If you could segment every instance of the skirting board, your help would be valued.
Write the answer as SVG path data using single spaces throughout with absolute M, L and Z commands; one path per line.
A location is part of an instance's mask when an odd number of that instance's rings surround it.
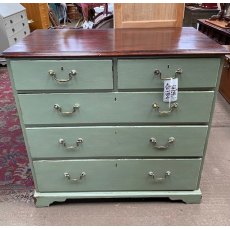
M 37 192 L 35 191 L 34 195 L 36 207 L 46 207 L 50 205 L 52 203 L 56 201 L 57 202 L 63 202 L 68 199 L 77 199 L 100 198 L 165 198 L 165 197 L 170 199 L 171 200 L 181 200 L 186 203 L 189 204 L 196 204 L 200 203 L 202 196 L 200 189 L 192 191 L 127 191 L 105 192 L 71 192 L 49 193 L 43 193 Z

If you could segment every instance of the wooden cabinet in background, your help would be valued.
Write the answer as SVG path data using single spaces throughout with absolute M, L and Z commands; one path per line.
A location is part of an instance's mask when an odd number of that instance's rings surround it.
M 30 25 L 31 32 L 32 31 L 36 29 L 47 29 L 50 25 L 49 17 L 48 12 L 48 4 L 46 3 L 22 3 L 22 4 L 26 9 L 27 14 L 29 19 L 33 20 L 33 24 L 32 22 Z
M 222 72 L 220 84 L 219 86 L 219 90 L 222 96 L 230 103 L 230 55 L 226 55 L 225 58 L 224 66 Z M 230 50 L 230 46 L 224 46 L 229 50 Z
M 193 26 L 191 27 L 197 28 L 197 19 L 208 19 L 213 15 L 217 15 L 219 11 L 219 9 L 209 9 L 200 7 L 186 6 L 185 8 L 185 12 L 184 17 L 183 26 L 188 27 Z
M 198 30 L 206 35 L 221 45 L 230 45 L 230 33 L 229 29 L 222 28 L 216 25 L 214 25 L 206 21 L 206 19 L 199 19 L 197 20 L 198 26 Z
M 206 35 L 218 43 L 222 45 L 229 51 L 230 51 L 230 33 L 229 29 L 226 29 L 216 26 L 205 21 L 205 19 L 199 19 L 198 22 L 198 30 Z M 219 91 L 224 98 L 230 103 L 230 55 L 226 55 L 225 58 L 224 66 L 222 72 L 219 88 Z
M 114 8 L 115 28 L 142 28 L 165 27 L 180 27 L 182 26 L 184 11 L 184 4 L 178 3 L 174 4 L 162 3 L 164 4 L 159 3 L 155 3 L 139 4 L 141 3 L 136 4 L 132 3 L 125 4 L 114 4 Z

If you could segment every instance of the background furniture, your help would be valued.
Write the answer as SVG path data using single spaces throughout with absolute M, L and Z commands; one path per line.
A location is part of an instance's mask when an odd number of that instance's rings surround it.
M 217 42 L 222 45 L 226 45 L 225 46 L 229 51 L 230 39 L 230 29 L 224 29 L 214 25 L 207 22 L 203 19 L 199 19 L 201 20 L 198 20 L 199 28 L 198 26 L 199 31 L 205 34 L 209 37 Z M 229 55 L 226 55 L 225 57 L 225 61 L 223 70 L 220 82 L 219 90 L 223 97 L 230 103 L 230 88 L 229 61 Z
M 26 9 L 27 14 L 29 19 L 34 21 L 30 25 L 31 32 L 32 31 L 36 29 L 48 29 L 50 25 L 49 17 L 48 12 L 48 4 L 46 3 L 22 3 L 22 4 Z
M 16 3 L 6 4 L 1 3 L 0 6 L 0 53 L 7 48 L 12 45 L 19 41 L 30 33 L 29 27 L 28 25 L 28 21 L 25 9 L 22 5 Z
M 230 55 L 226 55 L 222 73 L 221 78 L 219 89 L 220 92 L 225 99 L 230 103 Z M 223 46 L 230 52 L 230 46 L 228 45 Z
M 130 3 L 126 4 L 124 3 L 120 4 L 114 3 L 114 18 L 115 18 L 114 22 L 115 28 L 141 28 L 164 27 L 180 27 L 182 26 L 184 11 L 184 4 L 179 4 L 155 3 L 151 4 L 149 3 L 145 4 L 139 3 Z
M 225 49 L 192 28 L 151 28 L 146 29 L 98 30 L 38 30 L 15 47 L 11 47 L 4 54 L 8 60 L 8 65 L 14 89 L 17 106 L 30 160 L 36 188 L 35 197 L 37 207 L 46 206 L 55 201 L 63 201 L 69 198 L 148 197 L 168 197 L 173 200 L 182 200 L 187 203 L 199 203 L 201 198 L 199 186 L 206 150 L 216 92 L 216 87 L 220 73 L 221 58 L 226 53 Z M 170 104 L 163 102 L 164 78 L 178 78 L 179 90 L 177 101 Z M 39 38 L 36 49 L 31 43 Z
M 203 33 L 205 34 L 212 39 L 222 45 L 230 45 L 230 29 L 224 29 L 220 27 L 219 27 L 205 21 L 207 20 L 203 19 L 199 19 L 197 20 L 198 26 L 198 30 Z
M 197 28 L 197 19 L 207 19 L 211 17 L 212 15 L 216 15 L 219 11 L 218 9 L 210 9 L 199 7 L 189 6 L 185 6 L 185 10 L 184 17 L 183 26 L 187 27 L 191 26 L 195 28 Z
M 71 3 L 67 3 L 67 15 L 69 19 L 75 21 L 79 20 L 82 16 L 75 5 L 76 4 Z

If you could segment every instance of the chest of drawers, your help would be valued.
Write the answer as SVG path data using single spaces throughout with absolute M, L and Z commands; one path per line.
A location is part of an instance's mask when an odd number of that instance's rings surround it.
M 10 46 L 14 44 L 29 34 L 30 32 L 28 24 L 28 21 L 25 8 L 22 5 L 18 4 L 11 4 L 7 3 L 9 4 L 0 4 L 0 53 Z
M 93 30 L 87 31 L 73 30 L 36 31 L 23 40 L 3 53 L 7 59 L 16 101 L 36 187 L 35 195 L 37 207 L 47 206 L 55 201 L 63 201 L 67 199 L 93 198 L 150 197 L 167 197 L 173 200 L 182 200 L 187 203 L 199 203 L 201 199 L 200 182 L 214 105 L 217 86 L 224 55 L 226 50 L 192 28 L 159 28 L 157 29 L 137 29 Z M 163 78 L 178 78 L 179 86 L 178 100 L 170 104 L 163 102 Z M 32 45 L 36 40 L 37 46 Z

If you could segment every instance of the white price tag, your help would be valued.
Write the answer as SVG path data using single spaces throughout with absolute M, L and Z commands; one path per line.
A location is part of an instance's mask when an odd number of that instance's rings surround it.
M 178 78 L 172 78 L 169 80 L 164 80 L 164 92 L 163 101 L 166 102 L 173 102 L 177 101 L 178 97 Z

